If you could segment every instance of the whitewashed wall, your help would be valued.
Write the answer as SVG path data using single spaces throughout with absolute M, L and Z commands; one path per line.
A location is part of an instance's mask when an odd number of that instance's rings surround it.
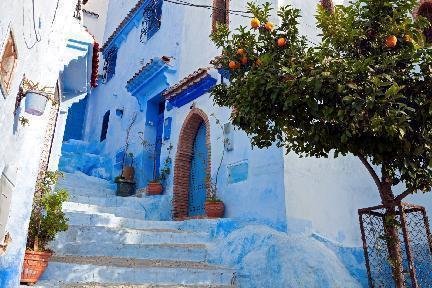
M 83 4 L 83 9 L 95 13 L 99 16 L 88 14 L 90 13 L 83 12 L 83 25 L 95 36 L 96 40 L 100 44 L 104 42 L 104 35 L 108 8 L 109 0 L 89 0 L 84 6 Z
M 50 106 L 47 105 L 45 114 L 39 117 L 26 114 L 23 110 L 24 106 L 24 100 L 16 117 L 13 114 L 16 96 L 24 73 L 27 78 L 47 86 L 55 86 L 59 73 L 67 63 L 61 62 L 66 46 L 66 36 L 73 20 L 74 1 L 60 1 L 56 11 L 57 1 L 49 1 L 35 0 L 34 13 L 36 32 L 39 36 L 40 41 L 35 43 L 35 33 L 33 27 L 32 1 L 0 1 L 0 46 L 2 46 L 10 27 L 14 36 L 18 52 L 18 59 L 13 78 L 10 92 L 6 95 L 0 95 L 0 173 L 7 164 L 16 172 L 15 189 L 12 196 L 11 211 L 6 229 L 12 237 L 12 241 L 7 248 L 6 254 L 0 256 L 0 287 L 17 287 L 26 241 L 28 223 L 31 209 L 35 183 L 38 171 L 41 147 L 44 139 Z M 23 127 L 17 122 L 19 116 L 24 116 L 29 119 L 31 125 Z

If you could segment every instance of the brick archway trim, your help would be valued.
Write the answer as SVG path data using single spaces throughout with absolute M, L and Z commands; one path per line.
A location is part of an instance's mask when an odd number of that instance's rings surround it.
M 211 158 L 210 127 L 210 122 L 205 112 L 198 108 L 193 108 L 187 116 L 181 129 L 177 149 L 174 166 L 174 178 L 173 201 L 173 219 L 178 220 L 182 220 L 188 218 L 189 194 L 189 181 L 191 165 L 191 162 L 193 155 L 194 144 L 195 138 L 201 123 L 203 122 L 206 127 L 207 162 L 208 164 L 206 173 L 207 175 L 206 179 L 207 192 L 210 188 Z

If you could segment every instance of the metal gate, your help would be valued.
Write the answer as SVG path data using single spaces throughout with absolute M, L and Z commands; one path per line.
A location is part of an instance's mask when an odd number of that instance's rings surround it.
M 206 191 L 207 189 L 206 185 L 207 181 L 208 153 L 206 142 L 206 127 L 203 121 L 200 125 L 195 138 L 193 152 L 193 156 L 191 161 L 191 165 L 189 187 L 189 199 L 188 216 L 196 216 L 205 215 L 205 211 Z

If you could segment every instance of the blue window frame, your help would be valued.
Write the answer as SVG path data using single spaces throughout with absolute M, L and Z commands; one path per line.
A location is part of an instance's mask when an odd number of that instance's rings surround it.
M 117 56 L 118 48 L 116 47 L 112 47 L 112 48 L 108 50 L 108 52 L 104 55 L 105 59 L 104 70 L 105 77 L 105 81 L 107 82 L 113 77 L 115 73 Z
M 144 10 L 143 12 L 142 29 L 141 28 L 140 42 L 144 42 L 149 39 L 160 29 L 161 23 L 162 10 L 162 6 L 163 0 L 152 0 Z

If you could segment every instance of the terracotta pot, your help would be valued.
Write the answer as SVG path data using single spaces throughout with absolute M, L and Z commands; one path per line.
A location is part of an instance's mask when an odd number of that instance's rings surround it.
M 126 181 L 127 180 L 131 181 L 135 178 L 134 177 L 135 172 L 134 167 L 128 166 L 124 166 L 123 169 L 122 175 Z
M 22 273 L 21 276 L 21 283 L 34 284 L 38 281 L 40 277 L 43 273 L 48 265 L 48 262 L 53 253 L 49 252 L 40 252 L 26 251 L 25 254 Z
M 216 202 L 210 201 L 206 201 L 205 206 L 205 210 L 208 218 L 221 218 L 224 216 L 225 208 L 224 203 L 221 201 Z
M 147 187 L 147 195 L 161 195 L 163 191 L 163 187 L 161 183 L 157 182 L 150 182 Z

